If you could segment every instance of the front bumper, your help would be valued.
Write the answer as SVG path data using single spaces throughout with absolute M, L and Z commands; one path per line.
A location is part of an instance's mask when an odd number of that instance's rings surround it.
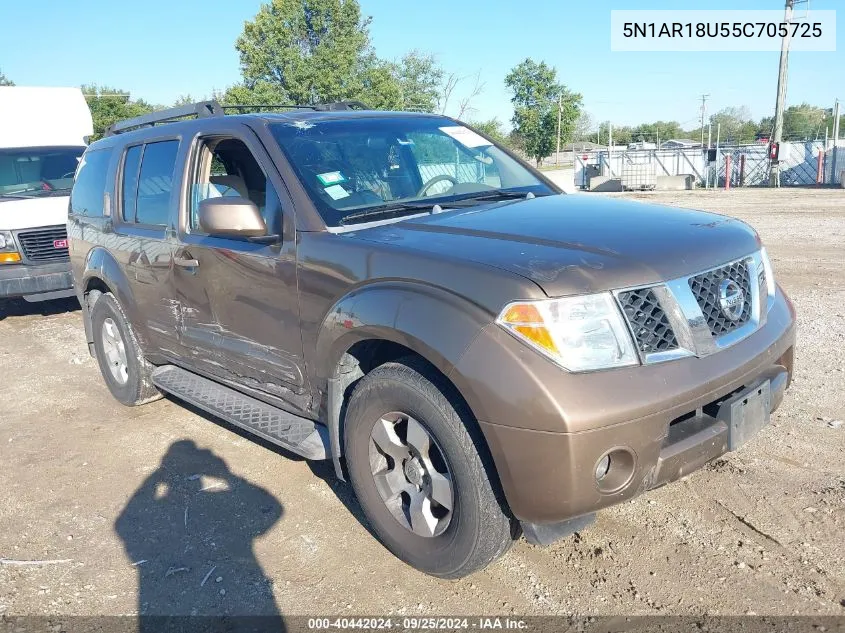
M 731 347 L 706 357 L 692 357 L 651 365 L 582 374 L 566 373 L 494 325 L 481 332 L 459 361 L 455 377 L 478 418 L 512 512 L 520 521 L 536 524 L 552 524 L 583 516 L 688 474 L 728 450 L 727 424 L 715 416 L 719 405 L 727 396 L 766 380 L 771 380 L 771 410 L 777 407 L 790 380 L 795 336 L 793 307 L 780 289 L 765 324 L 757 332 Z M 611 490 L 601 489 L 595 475 L 597 462 L 612 449 L 624 458 L 630 455 L 629 475 Z
M 16 264 L 8 264 L 0 265 L 0 298 L 22 297 L 29 301 L 38 301 L 73 296 L 73 282 L 69 260 L 38 265 Z

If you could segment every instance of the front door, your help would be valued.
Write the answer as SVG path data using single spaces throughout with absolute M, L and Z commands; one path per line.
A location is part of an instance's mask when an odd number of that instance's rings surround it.
M 298 409 L 308 407 L 297 293 L 293 216 L 288 198 L 280 199 L 281 182 L 275 185 L 270 175 L 279 179 L 272 163 L 251 130 L 242 125 L 222 124 L 218 134 L 196 138 L 187 172 L 187 198 L 180 222 L 179 245 L 174 256 L 173 291 L 182 313 L 180 336 L 182 348 L 198 371 L 281 397 Z M 220 196 L 242 197 L 253 201 L 261 211 L 270 234 L 279 234 L 278 243 L 265 244 L 236 239 L 208 236 L 198 224 L 198 205 L 202 199 Z

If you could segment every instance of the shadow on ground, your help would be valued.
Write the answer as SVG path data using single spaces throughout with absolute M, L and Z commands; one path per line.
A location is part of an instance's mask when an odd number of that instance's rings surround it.
M 302 457 L 277 445 L 229 423 L 171 395 L 165 394 L 166 398 L 176 406 L 185 408 L 206 421 L 223 427 L 241 437 L 277 454 L 280 458 L 296 461 L 305 461 L 313 474 L 323 480 L 343 505 L 368 532 L 374 539 L 379 540 L 368 522 L 350 484 L 337 478 L 332 460 L 322 460 L 318 461 L 306 460 Z
M 50 316 L 67 312 L 72 312 L 80 309 L 80 305 L 78 301 L 75 297 L 30 303 L 22 299 L 0 299 L 0 322 L 8 317 L 13 317 L 37 315 Z
M 266 576 L 255 556 L 253 545 L 255 538 L 267 532 L 283 515 L 283 505 L 266 490 L 231 472 L 225 461 L 211 451 L 198 448 L 190 439 L 172 443 L 157 468 L 134 493 L 113 526 L 123 542 L 127 556 L 138 572 L 138 622 L 142 631 L 162 630 L 165 624 L 158 616 L 265 616 L 276 620 L 274 630 L 285 630 L 273 594 L 273 581 Z

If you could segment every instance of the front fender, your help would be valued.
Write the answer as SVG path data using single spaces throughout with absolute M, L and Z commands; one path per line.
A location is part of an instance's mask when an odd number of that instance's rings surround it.
M 418 353 L 452 381 L 466 400 L 476 417 L 484 418 L 483 406 L 466 389 L 455 369 L 461 356 L 481 330 L 496 317 L 479 306 L 445 289 L 420 283 L 391 281 L 374 283 L 355 289 L 332 306 L 321 325 L 317 340 L 318 378 L 322 381 L 332 377 L 343 354 L 358 342 L 366 340 L 385 340 L 400 344 Z

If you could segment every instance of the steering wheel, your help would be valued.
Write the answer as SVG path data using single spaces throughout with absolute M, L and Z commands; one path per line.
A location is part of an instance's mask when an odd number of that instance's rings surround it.
M 435 176 L 427 181 L 420 189 L 417 194 L 417 197 L 421 197 L 427 195 L 427 191 L 435 184 L 440 182 L 447 181 L 451 182 L 453 186 L 457 185 L 458 183 L 457 179 L 451 175 L 445 174 Z

